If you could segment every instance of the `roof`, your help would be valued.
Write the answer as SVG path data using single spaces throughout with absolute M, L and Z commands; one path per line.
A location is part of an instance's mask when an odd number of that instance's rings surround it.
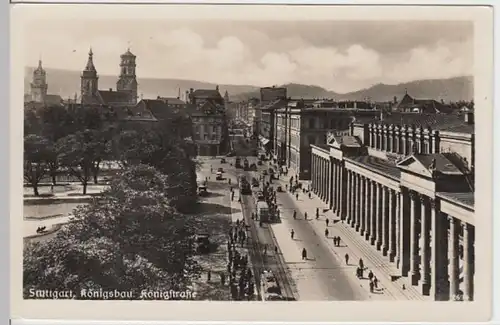
M 459 133 L 474 134 L 475 130 L 475 125 L 473 124 L 463 124 L 461 125 L 456 125 L 444 126 L 439 130 L 441 131 L 454 132 Z
M 126 92 L 116 91 L 110 90 L 104 91 L 106 90 L 98 90 L 98 93 L 103 102 L 107 104 L 108 103 L 128 103 L 130 100 L 130 93 Z
M 126 49 L 128 50 L 120 56 L 123 57 L 135 57 L 133 58 L 137 57 L 132 53 L 131 53 L 130 49 Z
M 262 107 L 261 110 L 269 110 L 278 109 L 286 106 L 288 102 L 286 99 L 278 99 L 276 100 L 275 100 Z
M 452 111 L 451 107 L 448 106 L 433 99 L 417 99 L 413 98 L 406 93 L 405 96 L 393 107 L 398 110 L 409 108 L 418 108 L 428 113 L 444 113 Z
M 474 208 L 475 202 L 475 197 L 474 192 L 459 192 L 461 193 L 453 192 L 439 192 L 438 191 L 437 196 L 459 203 L 463 204 L 472 208 Z
M 174 97 L 162 97 L 158 96 L 158 100 L 166 101 L 169 103 L 167 104 L 178 105 L 185 105 L 186 103 L 186 102 L 178 98 Z
M 420 164 L 419 170 L 425 169 L 430 175 L 433 171 L 437 171 L 443 174 L 452 175 L 466 175 L 470 173 L 468 169 L 467 164 L 458 154 L 454 153 L 435 153 L 431 154 L 413 154 L 406 157 L 402 160 L 397 163 L 398 167 L 406 167 L 411 165 L 414 161 L 418 161 Z
M 396 179 L 400 179 L 401 172 L 398 167 L 394 164 L 386 160 L 371 156 L 359 156 L 355 157 L 344 158 L 350 162 L 351 161 L 364 167 L 375 172 L 383 174 L 391 177 Z
M 348 135 L 349 136 L 340 136 L 334 135 L 333 137 L 332 135 L 332 140 L 333 140 L 337 143 L 342 146 L 342 145 L 346 147 L 361 147 L 361 145 L 360 141 L 357 137 Z M 328 142 L 332 145 L 333 141 Z
M 60 95 L 52 94 L 47 94 L 45 97 L 45 103 L 49 104 L 60 104 L 63 100 L 61 96 Z
M 209 99 L 218 98 L 216 99 L 222 98 L 218 90 L 214 89 L 197 89 L 193 91 L 192 95 L 196 98 L 198 98 L 205 99 L 205 98 Z
M 356 122 L 363 123 L 370 123 L 388 125 L 405 125 L 426 128 L 430 128 L 434 130 L 444 130 L 456 127 L 470 125 L 465 122 L 464 114 L 460 113 L 446 114 L 438 114 L 402 112 L 389 112 L 383 114 L 382 121 L 379 116 L 377 119 L 362 117 L 360 119 L 356 118 Z M 473 129 L 473 126 L 468 128 Z

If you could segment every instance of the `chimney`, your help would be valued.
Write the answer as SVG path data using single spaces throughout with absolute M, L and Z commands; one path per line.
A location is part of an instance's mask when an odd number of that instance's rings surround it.
M 111 88 L 109 88 L 109 91 L 112 92 L 114 90 Z
M 465 112 L 464 116 L 464 120 L 466 124 L 474 124 L 474 113 L 469 111 Z

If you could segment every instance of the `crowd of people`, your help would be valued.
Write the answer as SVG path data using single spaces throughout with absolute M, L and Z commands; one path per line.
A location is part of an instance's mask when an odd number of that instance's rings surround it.
M 248 255 L 241 254 L 237 246 L 238 243 L 242 249 L 249 238 L 246 232 L 246 226 L 244 221 L 237 220 L 231 227 L 228 236 L 227 248 L 228 260 L 227 269 L 229 276 L 229 284 L 232 300 L 254 300 L 254 293 L 255 285 L 253 275 L 248 262 Z

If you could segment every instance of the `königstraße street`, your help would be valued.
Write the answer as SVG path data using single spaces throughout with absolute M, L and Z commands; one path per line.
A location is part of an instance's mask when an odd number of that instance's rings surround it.
M 309 214 L 307 222 L 298 207 L 298 203 L 290 193 L 282 192 L 276 195 L 278 205 L 280 212 L 281 223 L 295 232 L 293 242 L 288 231 L 285 239 L 283 233 L 277 234 L 272 232 L 267 224 L 259 226 L 258 222 L 251 220 L 251 216 L 255 209 L 255 204 L 252 195 L 241 195 L 243 214 L 247 223 L 254 221 L 257 232 L 252 235 L 258 237 L 252 239 L 259 242 L 261 250 L 267 244 L 266 256 L 262 262 L 263 257 L 254 257 L 253 265 L 266 264 L 264 268 L 272 269 L 278 273 L 280 268 L 286 270 L 287 279 L 281 280 L 291 284 L 283 284 L 285 293 L 292 289 L 295 293 L 295 299 L 302 300 L 343 300 L 348 301 L 369 299 L 367 293 L 349 276 L 348 272 L 352 272 L 352 268 L 346 268 L 345 262 L 333 253 L 331 248 L 325 243 L 324 234 L 318 233 L 310 223 L 314 216 Z M 253 176 L 258 179 L 269 166 L 267 162 L 257 165 L 257 156 L 239 156 L 242 161 L 247 158 L 250 165 L 255 163 L 258 171 L 245 171 L 240 168 L 235 168 L 235 157 L 225 157 L 226 163 L 221 163 L 221 157 L 205 160 L 205 163 L 210 164 L 215 171 L 221 167 L 225 173 L 225 178 L 231 178 L 237 192 L 237 178 L 243 174 L 250 182 Z M 244 139 L 232 142 L 236 153 L 248 154 L 251 150 L 247 146 L 251 146 L 251 140 L 247 143 Z M 276 187 L 288 182 L 288 177 L 283 176 L 280 181 L 274 180 L 271 186 Z M 308 260 L 302 260 L 300 254 L 303 247 L 307 250 Z M 274 247 L 277 243 L 280 251 L 274 255 Z M 296 219 L 292 218 L 294 209 L 296 213 Z M 264 179 L 269 180 L 268 176 Z

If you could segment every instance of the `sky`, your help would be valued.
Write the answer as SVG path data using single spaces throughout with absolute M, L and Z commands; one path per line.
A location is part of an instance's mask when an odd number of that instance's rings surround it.
M 113 22 L 87 19 L 75 20 L 53 19 L 33 22 L 24 38 L 26 66 L 35 66 L 41 56 L 45 67 L 81 71 L 86 64 L 89 48 L 92 47 L 96 69 L 100 75 L 117 75 L 119 71 L 119 56 L 126 51 L 128 46 L 137 57 L 137 74 L 139 78 L 169 78 L 195 80 L 224 84 L 266 86 L 296 83 L 318 86 L 341 93 L 363 89 L 379 83 L 393 84 L 424 79 L 446 78 L 473 74 L 473 23 L 464 21 L 386 21 L 382 22 L 356 21 L 205 21 L 199 20 L 157 21 L 117 20 Z

